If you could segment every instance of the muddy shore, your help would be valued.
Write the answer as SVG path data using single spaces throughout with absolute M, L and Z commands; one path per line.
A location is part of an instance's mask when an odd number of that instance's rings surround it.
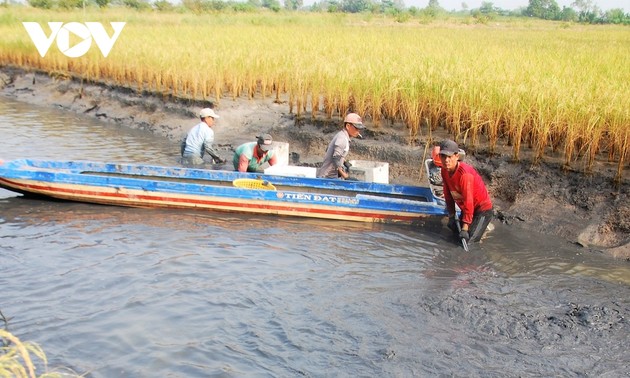
M 174 153 L 179 152 L 179 140 L 198 120 L 197 113 L 201 107 L 213 106 L 221 118 L 215 127 L 215 140 L 222 158 L 230 158 L 232 149 L 243 142 L 252 140 L 258 133 L 265 132 L 272 134 L 275 140 L 289 142 L 292 165 L 317 166 L 323 157 L 326 146 L 341 124 L 340 119 L 324 120 L 312 120 L 309 113 L 299 118 L 289 112 L 289 104 L 274 102 L 273 98 L 248 100 L 244 99 L 223 99 L 218 103 L 191 101 L 153 94 L 139 93 L 131 89 L 116 87 L 5 67 L 0 67 L 0 95 L 29 103 L 61 109 L 96 118 L 108 122 L 149 131 L 172 140 Z M 462 144 L 467 153 L 466 160 L 478 169 L 486 181 L 497 210 L 497 220 L 511 225 L 561 237 L 568 242 L 578 244 L 592 252 L 630 261 L 630 167 L 625 170 L 621 185 L 613 183 L 616 165 L 602 161 L 590 176 L 582 173 L 577 165 L 575 169 L 562 169 L 561 161 L 548 158 L 544 162 L 534 165 L 525 157 L 519 162 L 512 162 L 510 146 L 500 146 L 498 153 L 490 154 L 482 147 L 472 148 Z M 368 119 L 364 140 L 353 140 L 349 158 L 389 162 L 391 183 L 425 185 L 427 179 L 420 165 L 429 150 L 426 145 L 449 136 L 439 131 L 411 138 L 406 127 L 394 124 L 370 124 Z

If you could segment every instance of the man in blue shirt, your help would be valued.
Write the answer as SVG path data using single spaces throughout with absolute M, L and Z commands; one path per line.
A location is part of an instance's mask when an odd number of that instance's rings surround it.
M 204 162 L 203 157 L 204 153 L 208 153 L 211 157 L 214 163 L 225 163 L 225 160 L 218 156 L 213 147 L 214 139 L 214 132 L 212 128 L 215 121 L 219 117 L 211 108 L 205 108 L 201 110 L 199 115 L 201 122 L 191 129 L 182 143 L 182 155 L 184 164 L 193 165 L 202 165 Z

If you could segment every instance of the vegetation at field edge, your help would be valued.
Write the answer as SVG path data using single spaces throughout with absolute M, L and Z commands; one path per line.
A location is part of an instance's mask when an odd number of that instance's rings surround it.
M 579 164 L 588 173 L 601 158 L 617 163 L 617 180 L 630 161 L 630 83 L 630 30 L 625 26 L 572 24 L 511 18 L 489 24 L 470 23 L 468 18 L 452 18 L 428 23 L 418 18 L 399 23 L 395 18 L 370 14 L 271 12 L 202 14 L 130 11 L 126 9 L 43 10 L 21 7 L 9 7 L 0 10 L 0 64 L 23 67 L 177 97 L 219 102 L 227 97 L 288 99 L 289 110 L 299 117 L 332 118 L 352 110 L 364 115 L 376 126 L 386 123 L 404 123 L 412 137 L 444 128 L 472 148 L 484 144 L 492 151 L 499 145 L 511 146 L 514 160 L 520 160 L 524 148 L 530 148 L 536 161 L 551 156 L 562 158 L 567 167 Z M 127 24 L 106 59 L 95 46 L 81 58 L 68 58 L 54 44 L 44 57 L 40 56 L 21 23 L 26 21 L 38 22 L 48 35 L 51 29 L 44 27 L 48 21 L 75 22 L 97 21 L 105 24 L 110 34 L 109 22 L 122 21 Z

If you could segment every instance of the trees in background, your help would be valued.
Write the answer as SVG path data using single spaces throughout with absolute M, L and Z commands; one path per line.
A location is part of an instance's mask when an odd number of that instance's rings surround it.
M 555 0 L 529 0 L 529 4 L 524 11 L 524 16 L 534 17 L 549 20 L 553 20 L 570 21 L 588 23 L 603 23 L 626 24 L 630 25 L 630 14 L 625 14 L 622 8 L 618 8 L 612 9 L 605 12 L 601 11 L 596 5 L 594 5 L 592 0 L 576 0 L 572 3 L 572 7 L 566 7 L 560 8 Z
M 555 20 L 559 19 L 560 12 L 560 8 L 555 0 L 529 0 L 529 4 L 525 10 L 524 14 L 527 16 L 549 20 Z
M 303 7 L 303 0 L 285 0 L 285 8 L 289 10 L 297 10 Z
M 470 10 L 466 2 L 462 2 L 460 11 L 448 11 L 441 7 L 438 0 L 429 0 L 426 8 L 406 7 L 403 0 L 319 0 L 309 7 L 304 6 L 304 0 L 181 0 L 180 4 L 171 0 L 27 0 L 30 5 L 37 8 L 48 9 L 58 8 L 62 9 L 79 8 L 86 4 L 104 8 L 110 6 L 123 6 L 140 10 L 172 11 L 178 9 L 188 10 L 194 13 L 229 10 L 239 12 L 250 12 L 259 9 L 268 9 L 275 12 L 285 11 L 301 11 L 357 13 L 377 13 L 395 16 L 400 21 L 405 21 L 412 17 L 435 18 L 445 15 L 470 15 L 479 22 L 485 22 L 498 16 L 523 16 L 551 20 L 587 23 L 606 23 L 630 25 L 630 13 L 626 13 L 620 8 L 603 11 L 593 4 L 593 0 L 575 0 L 570 6 L 560 8 L 556 0 L 529 0 L 527 7 L 513 11 L 498 8 L 490 1 L 482 1 L 481 6 Z

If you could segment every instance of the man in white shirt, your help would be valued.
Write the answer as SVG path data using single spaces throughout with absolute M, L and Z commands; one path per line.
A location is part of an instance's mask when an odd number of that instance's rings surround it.
M 213 163 L 225 163 L 225 160 L 218 156 L 213 147 L 214 139 L 214 132 L 212 128 L 216 119 L 220 118 L 211 108 L 205 108 L 201 110 L 199 115 L 201 122 L 191 129 L 182 143 L 182 151 L 183 163 L 189 165 L 202 165 L 204 162 L 203 157 L 205 152 L 211 156 Z

